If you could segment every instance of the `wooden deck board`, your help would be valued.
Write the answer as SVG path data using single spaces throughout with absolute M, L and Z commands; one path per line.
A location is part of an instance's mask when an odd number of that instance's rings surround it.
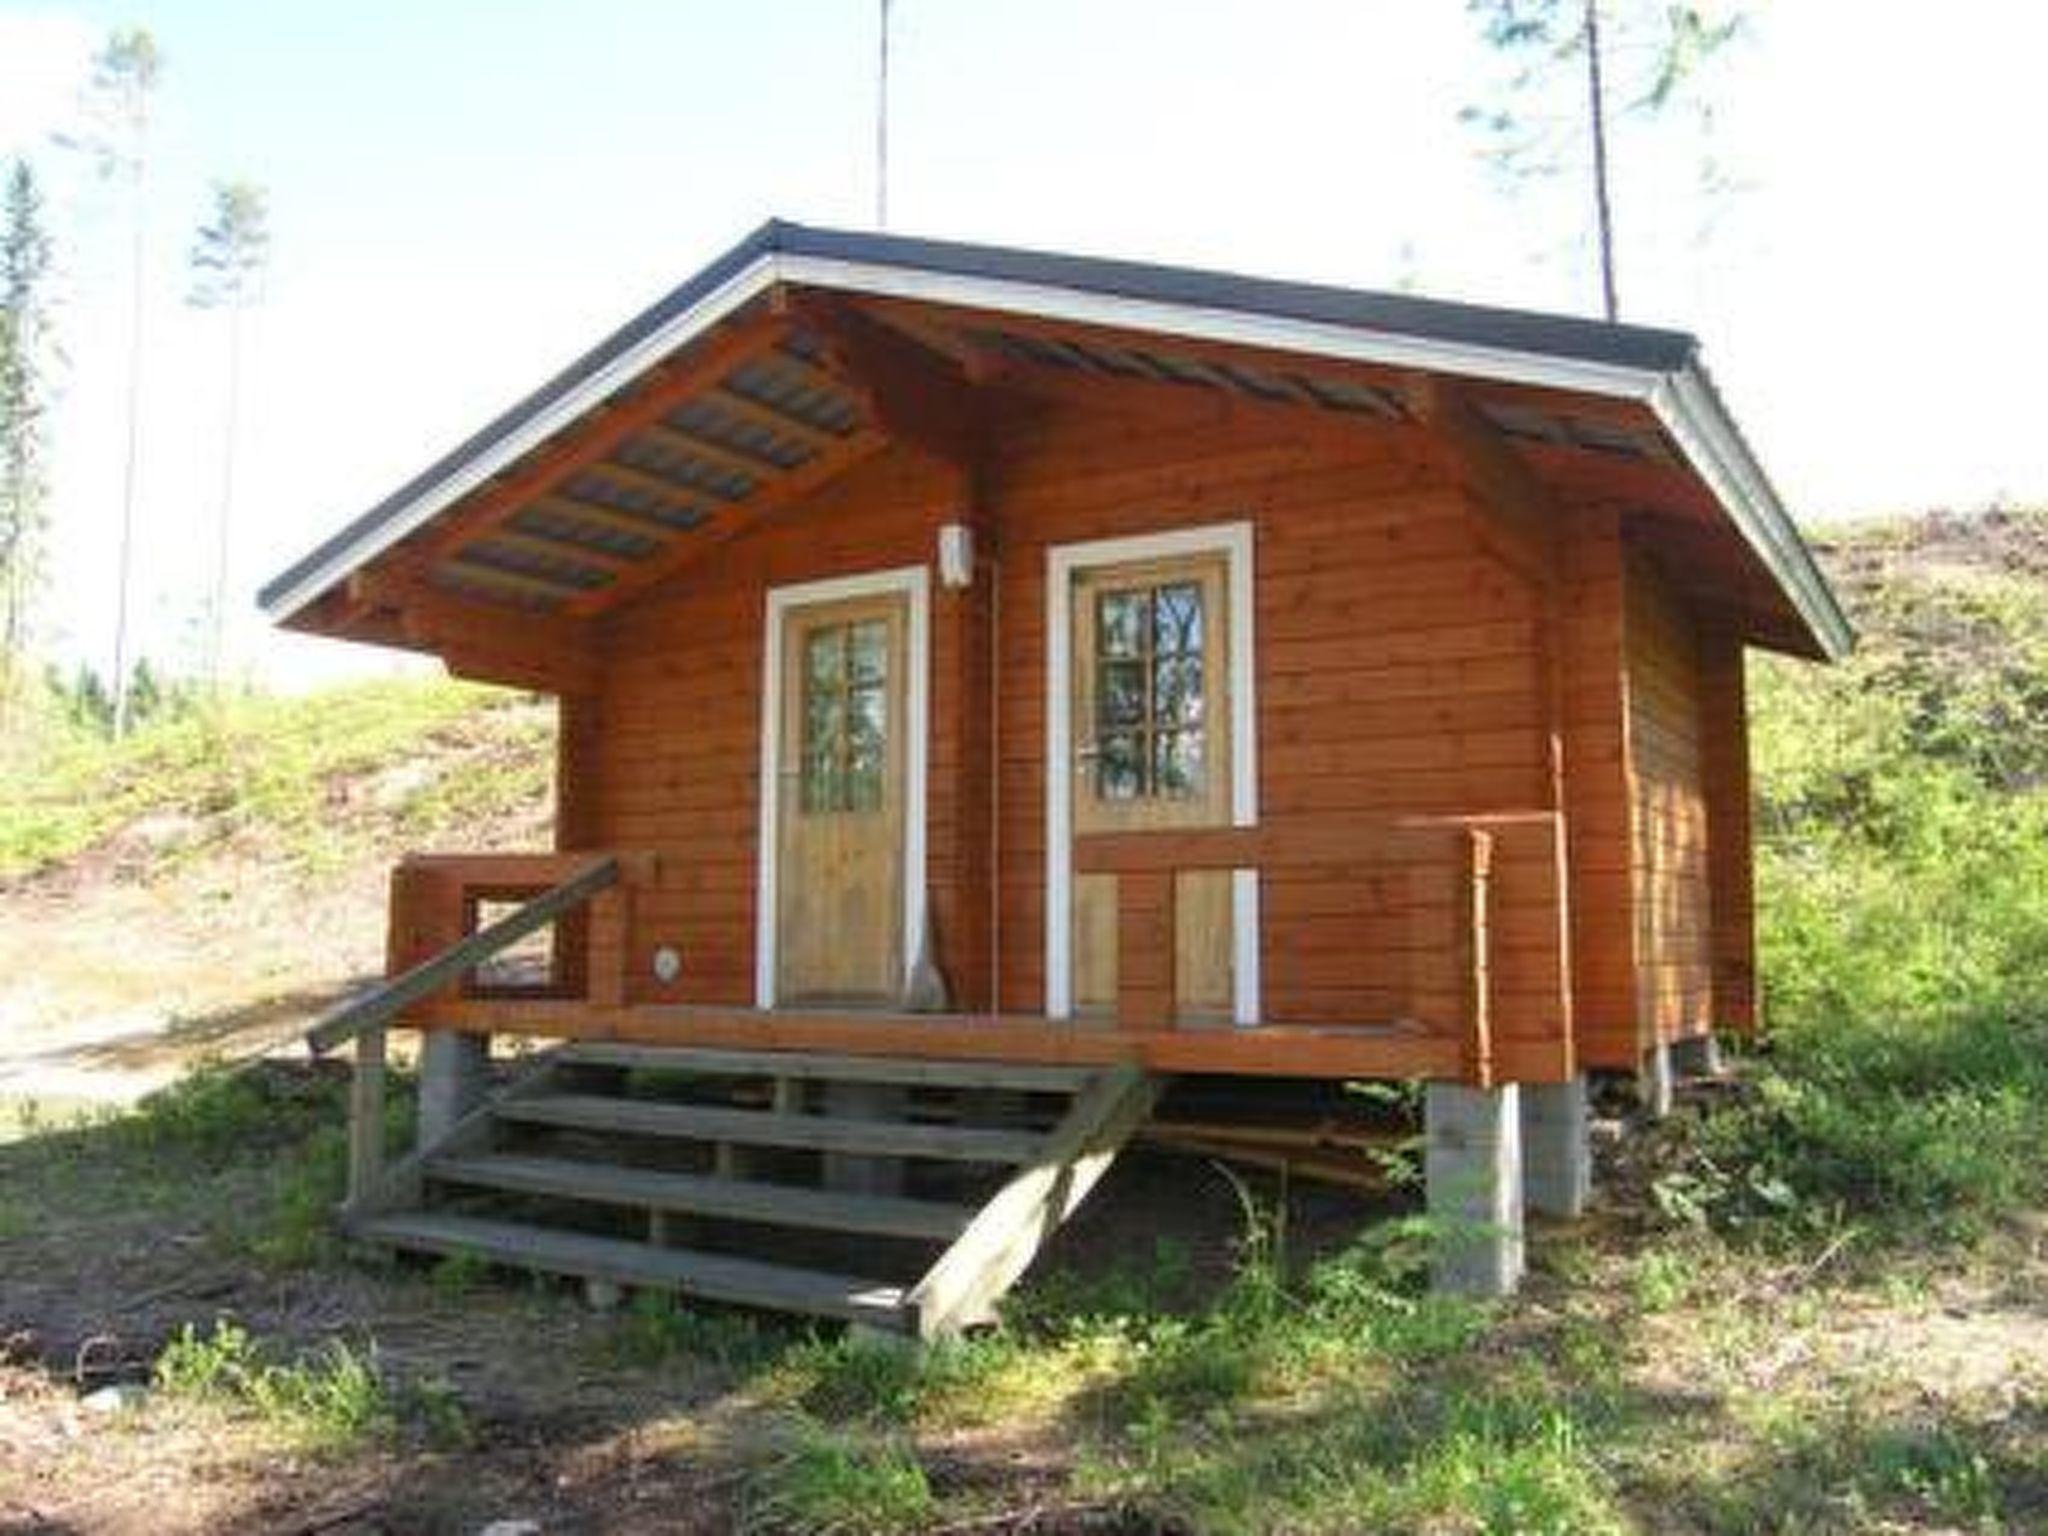
M 649 1045 L 820 1052 L 879 1058 L 916 1057 L 1090 1067 L 1129 1063 L 1151 1071 L 1323 1078 L 1457 1078 L 1461 1070 L 1459 1042 L 1405 1025 L 1327 1026 L 1271 1024 L 1245 1027 L 1117 1030 L 1092 1021 L 1054 1021 L 1041 1016 L 970 1014 L 908 1015 L 755 1010 L 736 1007 L 645 1004 L 611 1007 L 560 1001 L 502 1001 L 458 999 L 431 1006 L 415 1018 L 421 1025 L 497 1033 Z
M 755 1146 L 775 1146 L 869 1155 L 930 1157 L 961 1161 L 1018 1164 L 1033 1159 L 1041 1138 L 1027 1132 L 785 1114 L 584 1095 L 561 1094 L 504 1103 L 497 1110 L 500 1120 L 609 1132 L 672 1137 Z
M 767 1224 L 950 1241 L 965 1228 L 975 1212 L 968 1207 L 897 1197 L 856 1195 L 762 1182 L 672 1173 L 571 1159 L 491 1154 L 430 1159 L 426 1172 L 432 1179 L 517 1193 L 569 1198 L 650 1210 L 712 1216 Z
M 504 1265 L 609 1281 L 622 1285 L 660 1287 L 716 1301 L 850 1319 L 896 1330 L 905 1326 L 901 1288 L 880 1282 L 680 1249 L 658 1249 L 645 1244 L 500 1221 L 435 1213 L 378 1216 L 355 1224 L 352 1234 L 365 1241 L 442 1254 L 475 1254 Z
M 1028 1091 L 1073 1093 L 1085 1085 L 1092 1074 L 1087 1069 L 975 1060 L 942 1061 L 919 1058 L 894 1058 L 782 1050 L 740 1051 L 708 1048 L 647 1046 L 584 1041 L 564 1047 L 558 1056 L 563 1062 L 697 1073 L 709 1076 L 772 1076 L 851 1082 L 1008 1089 Z

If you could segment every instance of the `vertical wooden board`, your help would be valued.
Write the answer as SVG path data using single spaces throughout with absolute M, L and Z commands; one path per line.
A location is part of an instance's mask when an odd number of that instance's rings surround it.
M 1703 727 L 1700 647 L 1692 615 L 1661 575 L 1642 558 L 1632 558 L 1625 564 L 1628 732 L 1632 769 L 1630 866 L 1636 958 L 1636 1010 L 1640 1028 L 1649 1040 L 1667 1041 L 1704 1032 L 1713 1024 L 1713 943 L 1703 764 Z
M 1618 515 L 1606 508 L 1570 511 L 1561 552 L 1564 570 L 1561 646 L 1565 701 L 1563 752 L 1570 880 L 1572 1002 L 1575 1037 L 1590 1065 L 1633 1070 L 1639 1052 L 1633 980 L 1635 944 L 1628 847 L 1631 771 L 1625 717 L 1626 667 L 1624 650 L 1622 552 Z
M 1703 633 L 1701 683 L 1702 770 L 1708 839 L 1709 903 L 1712 927 L 1712 984 L 1716 1025 L 1753 1035 L 1761 1026 L 1761 1007 L 1756 978 L 1753 813 L 1743 650 L 1739 639 L 1723 628 Z

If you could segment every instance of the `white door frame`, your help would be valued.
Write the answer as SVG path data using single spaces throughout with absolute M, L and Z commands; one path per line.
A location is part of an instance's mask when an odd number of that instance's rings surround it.
M 802 607 L 864 597 L 902 594 L 907 600 L 903 744 L 903 975 L 909 976 L 923 931 L 927 894 L 926 821 L 929 708 L 929 572 L 920 564 L 770 588 L 766 600 L 762 687 L 755 988 L 756 1007 L 767 1009 L 777 1006 L 779 822 L 780 818 L 784 656 L 783 635 L 789 613 Z
M 1072 590 L 1075 573 L 1091 568 L 1206 554 L 1220 554 L 1225 558 L 1231 742 L 1231 825 L 1245 827 L 1258 824 L 1254 620 L 1253 524 L 1246 520 L 1050 547 L 1048 551 L 1047 598 L 1045 1007 L 1050 1018 L 1069 1019 L 1073 1012 L 1072 892 Z M 1233 1016 L 1240 1026 L 1258 1022 L 1260 1009 L 1259 879 L 1257 869 L 1233 870 Z

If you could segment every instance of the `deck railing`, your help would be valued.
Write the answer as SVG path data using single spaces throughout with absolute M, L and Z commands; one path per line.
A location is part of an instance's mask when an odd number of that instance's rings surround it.
M 315 1055 L 354 1041 L 351 1093 L 349 1199 L 353 1207 L 382 1180 L 386 1035 L 406 1011 L 453 987 L 467 987 L 474 993 L 623 1000 L 626 937 L 622 858 L 611 854 L 563 855 L 415 855 L 393 870 L 386 981 L 327 1013 L 305 1036 Z M 479 967 L 529 936 L 551 927 L 556 929 L 547 981 L 538 987 L 494 987 L 476 980 Z M 510 913 L 486 924 L 479 922 L 486 903 L 518 903 Z
M 1496 1072 L 1497 934 L 1503 914 L 1496 876 L 1498 856 L 1510 848 L 1523 866 L 1552 864 L 1551 877 L 1517 881 L 1517 929 L 1538 931 L 1549 921 L 1549 967 L 1535 966 L 1535 996 L 1556 1013 L 1568 1009 L 1561 873 L 1561 818 L 1549 811 L 1490 815 L 1402 818 L 1309 827 L 1288 825 L 1100 834 L 1075 839 L 1074 873 L 1117 876 L 1116 1021 L 1129 1029 L 1172 1029 L 1182 1010 L 1175 993 L 1176 881 L 1181 874 L 1253 869 L 1268 877 L 1355 871 L 1406 932 L 1392 952 L 1400 971 L 1390 988 L 1400 1000 L 1386 1023 L 1457 1038 L 1464 1080 L 1487 1084 Z M 1360 963 L 1388 962 L 1360 933 Z M 1261 1024 L 1290 1022 L 1262 1014 Z

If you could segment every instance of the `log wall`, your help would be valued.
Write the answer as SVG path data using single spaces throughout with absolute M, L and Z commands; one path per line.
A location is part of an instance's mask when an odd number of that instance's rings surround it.
M 893 448 L 604 621 L 602 691 L 576 702 L 563 792 L 590 844 L 659 851 L 660 882 L 633 899 L 627 1001 L 746 1005 L 752 1001 L 763 612 L 769 587 L 930 560 L 939 525 L 978 518 L 985 566 L 972 592 L 933 591 L 928 870 L 942 962 L 961 1007 L 1035 1013 L 1044 1007 L 1045 559 L 1050 545 L 1248 518 L 1254 526 L 1261 823 L 1308 829 L 1333 819 L 1551 809 L 1550 732 L 1564 736 L 1569 846 L 1513 849 L 1501 877 L 1508 903 L 1496 942 L 1496 1019 L 1509 1076 L 1554 1076 L 1568 1061 L 1559 896 L 1569 877 L 1572 962 L 1582 1026 L 1630 1026 L 1633 948 L 1622 670 L 1622 568 L 1616 520 L 1575 512 L 1568 521 L 1561 623 L 1562 697 L 1546 671 L 1542 602 L 1531 581 L 1485 549 L 1476 508 L 1437 445 L 1418 429 L 1319 413 L 1248 410 L 1217 394 L 1166 387 L 1036 407 L 1006 420 L 976 481 L 906 448 Z M 1398 952 L 1407 915 L 1364 871 L 1275 873 L 1263 883 L 1263 1013 L 1279 1021 L 1340 1024 L 1386 1019 L 1408 968 Z M 682 976 L 665 987 L 643 962 L 658 943 L 682 950 Z

